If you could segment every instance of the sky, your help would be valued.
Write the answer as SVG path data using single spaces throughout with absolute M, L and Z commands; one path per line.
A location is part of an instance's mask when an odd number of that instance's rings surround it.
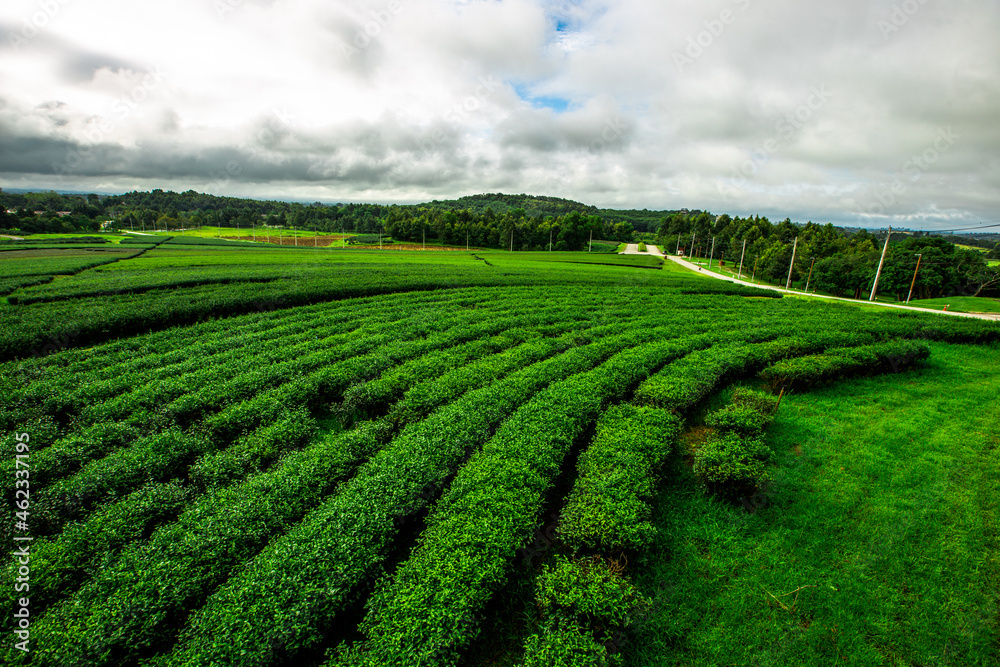
M 1000 4 L 995 0 L 843 0 L 821 3 L 792 0 L 464 0 L 5 0 L 0 7 L 0 187 L 117 192 L 158 188 L 260 198 L 411 203 L 490 192 L 554 195 L 608 208 L 689 209 L 873 228 L 950 229 L 1000 223 Z

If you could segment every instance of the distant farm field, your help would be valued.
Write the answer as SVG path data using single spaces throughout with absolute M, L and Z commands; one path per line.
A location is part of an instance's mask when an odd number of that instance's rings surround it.
M 1000 323 L 799 299 L 699 276 L 656 257 L 599 253 L 340 250 L 156 237 L 132 245 L 0 252 L 0 373 L 6 542 L 30 536 L 30 591 L 5 587 L 7 608 L 29 608 L 30 654 L 5 644 L 5 665 L 330 665 L 983 664 L 996 647 L 1000 553 L 996 494 L 998 400 L 991 381 L 1000 366 Z M 21 564 L 6 560 L 7 581 L 15 581 Z

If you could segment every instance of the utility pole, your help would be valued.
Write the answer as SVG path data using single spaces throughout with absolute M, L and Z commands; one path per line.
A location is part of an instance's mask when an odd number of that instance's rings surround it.
M 550 238 L 549 251 L 552 251 L 552 229 L 550 226 Z
M 680 236 L 678 233 L 677 238 L 677 247 L 675 253 L 675 255 L 679 255 L 679 250 Z
M 590 238 L 589 243 L 588 252 L 591 252 L 592 250 L 592 242 L 593 230 L 591 230 L 590 234 Z
M 738 279 L 740 279 L 742 274 L 742 270 L 743 262 L 745 254 L 746 243 L 746 239 L 744 239 L 742 252 L 741 253 L 740 265 L 739 268 Z
M 695 233 L 696 232 L 692 232 L 692 235 L 690 249 L 691 250 L 688 254 L 688 258 L 691 259 L 693 255 L 694 251 Z
M 918 258 L 917 264 L 915 270 L 906 302 L 907 305 L 910 301 L 914 288 L 917 275 L 922 258 L 922 254 L 915 254 Z
M 513 245 L 514 233 L 514 229 L 512 226 L 511 234 L 510 247 L 510 251 L 513 252 Z
M 809 284 L 811 280 L 811 276 L 813 271 L 813 267 L 815 262 L 815 257 L 814 257 L 811 262 L 809 274 L 807 280 L 805 291 L 808 293 L 808 290 Z
M 252 221 L 252 234 L 254 244 L 256 242 L 255 227 L 255 221 Z
M 755 262 L 751 279 L 751 282 L 753 282 L 755 277 L 755 274 L 759 257 L 759 255 L 755 257 Z
M 796 236 L 793 245 L 793 252 L 787 279 L 786 284 L 786 290 L 790 289 L 790 284 L 795 258 L 797 247 L 797 238 Z
M 891 232 L 891 225 L 888 229 L 887 237 L 883 249 L 876 275 L 870 295 L 869 302 L 875 301 L 875 300 L 880 274 L 883 267 L 885 257 Z
M 712 242 L 710 258 L 709 269 L 711 270 L 712 266 L 712 262 L 714 258 L 714 249 L 716 236 L 715 238 L 713 235 Z

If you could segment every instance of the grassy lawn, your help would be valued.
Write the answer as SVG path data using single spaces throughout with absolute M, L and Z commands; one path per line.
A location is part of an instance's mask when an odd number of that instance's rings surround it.
M 677 460 L 655 508 L 660 536 L 657 545 L 629 568 L 653 603 L 649 611 L 635 620 L 636 637 L 626 648 L 630 665 L 997 665 L 1000 602 L 1000 432 L 1000 397 L 995 389 L 1000 370 L 1000 348 L 935 344 L 925 369 L 907 374 L 857 380 L 786 397 L 767 437 L 776 454 L 771 488 L 748 501 L 751 511 L 707 497 L 697 487 L 684 461 Z
M 316 232 L 308 230 L 294 230 L 287 228 L 266 228 L 260 225 L 255 228 L 245 227 L 238 228 L 234 227 L 224 227 L 204 226 L 196 229 L 174 230 L 170 232 L 170 236 L 191 236 L 204 238 L 209 237 L 216 238 L 221 236 L 223 238 L 252 237 L 255 233 L 259 240 L 267 239 L 268 235 L 275 237 L 281 236 L 290 238 L 297 236 L 301 238 L 312 238 Z M 322 232 L 320 236 L 342 238 L 356 235 L 352 233 L 343 234 Z M 162 230 L 158 233 L 163 234 Z
M 25 243 L 43 243 L 48 240 L 84 237 L 97 237 L 105 239 L 112 243 L 120 243 L 122 239 L 131 235 L 125 234 L 102 232 L 79 232 L 81 233 L 37 234 L 21 234 L 19 238 L 23 238 Z
M 519 261 L 548 262 L 562 262 L 646 267 L 653 268 L 659 267 L 663 262 L 659 257 L 652 255 L 622 255 L 606 253 L 571 252 L 524 252 L 506 253 L 504 257 L 515 258 Z M 497 255 L 496 251 L 487 251 L 480 254 L 493 260 Z
M 966 312 L 1000 313 L 1000 299 L 996 299 L 980 297 L 948 297 L 944 298 L 916 300 L 911 300 L 910 305 L 940 310 L 947 304 L 949 311 Z

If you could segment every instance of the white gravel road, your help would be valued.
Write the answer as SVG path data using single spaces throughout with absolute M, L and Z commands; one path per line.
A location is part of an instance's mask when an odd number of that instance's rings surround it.
M 996 321 L 1000 321 L 1000 314 L 986 313 L 962 313 L 878 302 L 859 302 L 858 300 L 814 294 L 808 296 L 857 304 L 862 303 L 891 308 L 903 309 L 927 313 Z M 802 291 L 788 290 L 768 285 L 760 285 L 720 275 L 714 272 L 702 270 L 700 267 L 677 256 L 666 256 L 666 258 L 680 265 L 700 273 L 702 275 L 760 289 L 766 289 L 790 294 L 803 295 Z

